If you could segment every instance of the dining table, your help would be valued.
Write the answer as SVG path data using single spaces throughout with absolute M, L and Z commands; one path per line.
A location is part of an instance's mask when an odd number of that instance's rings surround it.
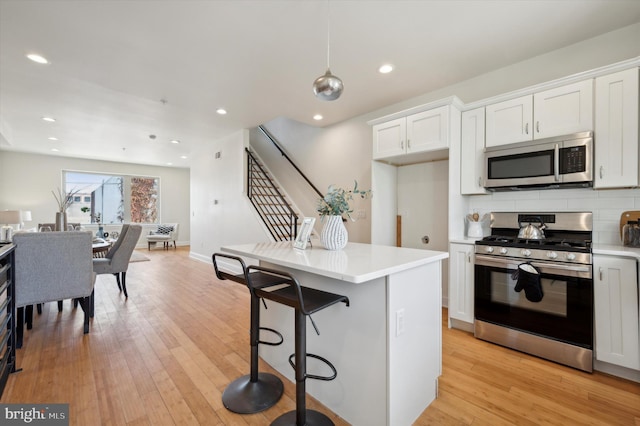
M 105 241 L 100 241 L 92 243 L 93 258 L 101 258 L 105 257 L 106 254 L 112 245 L 111 242 Z

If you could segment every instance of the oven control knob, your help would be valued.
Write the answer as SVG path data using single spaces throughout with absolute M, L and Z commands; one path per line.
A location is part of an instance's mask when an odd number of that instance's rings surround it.
M 521 252 L 522 256 L 528 257 L 531 256 L 531 251 L 528 249 L 523 249 Z
M 571 261 L 576 259 L 576 255 L 573 253 L 568 253 L 566 256 L 567 260 L 571 260 Z
M 500 254 L 504 254 L 503 255 L 508 253 L 508 249 L 503 247 L 503 248 L 500 249 Z
M 489 247 L 491 246 L 485 248 L 485 252 L 489 253 L 493 253 L 494 250 L 493 247 Z
M 557 253 L 553 251 L 549 251 L 548 253 L 547 251 L 547 257 L 551 259 L 556 259 L 558 257 Z

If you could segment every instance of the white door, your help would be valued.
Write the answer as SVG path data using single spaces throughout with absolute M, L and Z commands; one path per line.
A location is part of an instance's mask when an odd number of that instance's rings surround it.
M 376 159 L 404 154 L 406 151 L 406 118 L 403 117 L 398 119 L 393 120 L 373 126 L 373 137 L 374 141 L 373 152 L 373 158 Z
M 449 134 L 449 105 L 438 108 L 409 116 L 408 115 L 406 124 L 407 138 L 407 152 L 420 152 L 448 148 L 449 144 L 448 136 Z
M 486 147 L 491 147 L 531 140 L 533 139 L 532 119 L 533 117 L 533 98 L 530 94 L 522 97 L 505 101 L 499 103 L 486 106 Z
M 593 129 L 593 79 L 583 81 L 534 94 L 534 139 L 564 135 Z
M 448 170 L 449 164 L 447 160 L 398 167 L 397 183 L 398 213 L 401 217 L 401 231 L 402 247 L 442 251 L 448 252 Z M 444 300 L 448 297 L 448 262 L 443 260 L 442 288 Z M 428 243 L 423 242 L 423 237 L 428 237 Z

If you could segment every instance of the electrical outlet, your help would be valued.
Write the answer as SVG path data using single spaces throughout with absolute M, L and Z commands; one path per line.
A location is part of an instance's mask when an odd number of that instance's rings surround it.
M 396 311 L 396 337 L 397 337 L 403 334 L 405 330 L 405 313 L 404 309 L 400 309 Z
M 367 218 L 366 217 L 366 211 L 364 210 L 357 210 L 356 218 L 361 219 Z

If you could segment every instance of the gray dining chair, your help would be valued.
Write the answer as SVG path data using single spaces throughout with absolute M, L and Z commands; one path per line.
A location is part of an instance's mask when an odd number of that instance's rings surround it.
M 18 309 L 17 346 L 21 345 L 25 308 L 52 301 L 58 301 L 66 299 L 78 299 L 84 312 L 84 334 L 89 332 L 90 309 L 92 304 L 95 275 L 92 269 L 92 236 L 90 232 L 74 231 L 70 232 L 18 233 L 12 238 L 16 248 L 16 305 Z
M 119 290 L 124 292 L 125 297 L 128 297 L 126 285 L 126 274 L 132 253 L 136 246 L 142 231 L 142 225 L 128 225 L 124 224 L 119 238 L 114 245 L 103 258 L 93 258 L 93 271 L 97 274 L 113 274 L 116 278 Z

